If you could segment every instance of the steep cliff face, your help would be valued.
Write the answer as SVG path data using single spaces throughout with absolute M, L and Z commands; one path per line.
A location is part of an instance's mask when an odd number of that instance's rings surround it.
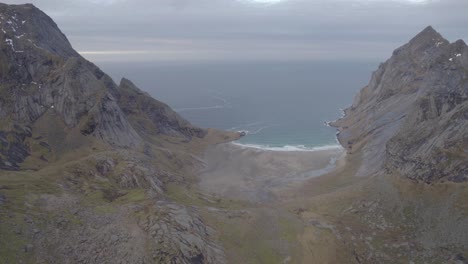
M 60 129 L 68 131 L 60 143 L 62 152 L 84 142 L 91 141 L 96 138 L 110 145 L 118 147 L 138 147 L 143 143 L 140 134 L 166 134 L 172 136 L 203 137 L 205 132 L 192 126 L 165 105 L 138 90 L 131 82 L 124 80 L 119 87 L 110 78 L 97 67 L 80 56 L 71 46 L 67 39 L 50 18 L 32 5 L 11 6 L 0 4 L 0 38 L 5 41 L 0 42 L 0 139 L 1 143 L 0 154 L 0 169 L 18 169 L 27 156 L 31 154 L 31 145 L 53 146 L 47 150 L 54 152 L 53 143 L 42 136 L 30 138 L 34 133 L 35 126 L 39 126 L 44 116 L 53 115 L 55 122 L 61 123 Z M 47 160 L 42 154 L 39 158 Z
M 468 95 L 468 47 L 461 39 L 451 44 L 431 27 L 427 27 L 407 44 L 394 51 L 392 57 L 380 66 L 374 73 L 369 84 L 361 90 L 350 107 L 346 109 L 344 118 L 333 123 L 339 130 L 338 140 L 351 153 L 361 153 L 363 162 L 358 174 L 367 175 L 382 172 L 384 168 L 387 172 L 399 174 L 412 179 L 426 182 L 447 181 L 468 181 L 468 175 Z

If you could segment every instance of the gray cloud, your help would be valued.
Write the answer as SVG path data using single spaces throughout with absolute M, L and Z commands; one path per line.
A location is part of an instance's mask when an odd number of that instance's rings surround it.
M 255 4 L 250 0 L 84 0 L 67 1 L 63 0 L 32 0 L 34 4 L 50 15 L 67 35 L 75 48 L 92 61 L 233 61 L 246 60 L 250 61 L 291 60 L 358 60 L 381 61 L 388 57 L 394 48 L 406 42 L 427 25 L 432 25 L 451 41 L 468 37 L 468 17 L 465 13 L 468 9 L 468 1 L 461 0 L 285 0 L 278 4 Z M 5 1 L 9 3 L 20 3 L 20 1 Z

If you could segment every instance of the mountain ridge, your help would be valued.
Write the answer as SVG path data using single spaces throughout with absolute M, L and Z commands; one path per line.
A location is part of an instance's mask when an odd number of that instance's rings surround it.
M 345 110 L 345 117 L 333 123 L 339 130 L 338 140 L 351 153 L 362 150 L 364 163 L 360 170 L 361 174 L 368 175 L 385 169 L 392 173 L 397 173 L 409 178 L 429 183 L 441 180 L 458 181 L 466 181 L 468 169 L 465 153 L 468 148 L 468 140 L 464 134 L 468 127 L 466 116 L 468 112 L 468 48 L 462 39 L 451 44 L 430 26 L 429 26 L 404 45 L 394 51 L 391 58 L 379 66 L 368 85 L 359 92 L 350 108 Z
M 74 51 L 67 39 L 50 18 L 32 5 L 9 6 L 4 4 L 0 6 L 2 32 L 0 36 L 7 40 L 0 45 L 0 61 L 3 66 L 3 73 L 0 77 L 1 84 L 0 117 L 3 121 L 2 140 L 6 146 L 1 149 L 0 166 L 4 169 L 19 169 L 20 165 L 29 155 L 30 149 L 24 141 L 32 136 L 31 130 L 40 117 L 49 112 L 59 116 L 64 123 L 62 129 L 79 130 L 73 138 L 65 138 L 65 141 L 90 141 L 89 136 L 97 138 L 111 145 L 122 147 L 138 148 L 145 143 L 133 126 L 138 126 L 140 133 L 155 135 L 159 133 L 189 139 L 193 136 L 203 138 L 207 132 L 193 126 L 164 104 L 143 93 L 129 81 L 124 78 L 119 86 L 107 75 L 96 66 L 86 60 Z M 134 107 L 140 107 L 140 123 L 145 115 L 145 123 L 139 125 L 130 109 Z M 51 146 L 50 142 L 41 141 L 36 143 Z M 16 138 L 11 145 L 6 137 Z M 151 109 L 141 109 L 147 106 Z M 135 121 L 130 124 L 129 119 Z

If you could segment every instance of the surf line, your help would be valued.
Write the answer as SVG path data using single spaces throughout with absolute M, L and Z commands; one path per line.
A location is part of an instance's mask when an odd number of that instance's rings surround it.
M 295 152 L 313 152 L 318 151 L 333 150 L 337 150 L 338 151 L 343 149 L 340 145 L 329 145 L 313 147 L 307 147 L 303 145 L 287 145 L 280 147 L 274 147 L 267 145 L 248 144 L 244 144 L 236 142 L 232 142 L 231 144 L 238 146 L 242 148 L 250 149 L 273 151 Z

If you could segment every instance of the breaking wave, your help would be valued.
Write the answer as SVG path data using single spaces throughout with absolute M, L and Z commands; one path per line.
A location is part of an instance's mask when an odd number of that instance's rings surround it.
M 343 149 L 341 145 L 329 145 L 314 147 L 309 147 L 302 145 L 287 145 L 278 147 L 266 145 L 252 144 L 247 144 L 235 142 L 233 142 L 234 145 L 244 148 L 256 149 L 260 150 L 277 151 L 298 152 L 300 151 L 303 152 L 323 151 L 325 150 L 339 150 Z

